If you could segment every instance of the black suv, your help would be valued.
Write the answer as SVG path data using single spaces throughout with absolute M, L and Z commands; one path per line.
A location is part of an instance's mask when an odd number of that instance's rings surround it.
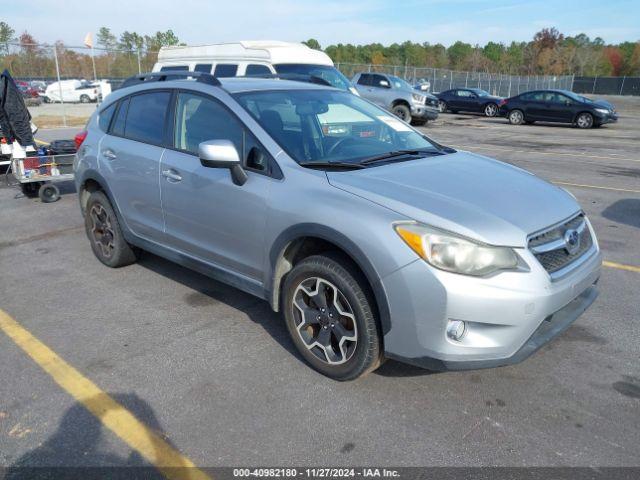
M 618 119 L 615 108 L 611 103 L 601 100 L 592 100 L 569 91 L 561 90 L 538 90 L 524 93 L 504 100 L 500 106 L 500 114 L 507 117 L 511 124 L 518 125 L 523 123 L 531 124 L 537 121 L 549 122 L 570 123 L 582 128 L 598 127 L 606 123 L 614 122 Z

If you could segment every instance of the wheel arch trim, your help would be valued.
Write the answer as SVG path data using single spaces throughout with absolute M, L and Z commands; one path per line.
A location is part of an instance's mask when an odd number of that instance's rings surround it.
M 270 277 L 267 285 L 271 306 L 274 311 L 279 311 L 283 278 L 293 266 L 285 256 L 289 247 L 297 241 L 310 237 L 317 238 L 333 244 L 343 250 L 363 273 L 373 293 L 377 305 L 383 336 L 391 329 L 391 324 L 388 298 L 379 274 L 368 258 L 356 244 L 346 236 L 330 227 L 324 225 L 312 223 L 304 223 L 292 226 L 283 231 L 275 240 L 269 252 L 269 267 Z

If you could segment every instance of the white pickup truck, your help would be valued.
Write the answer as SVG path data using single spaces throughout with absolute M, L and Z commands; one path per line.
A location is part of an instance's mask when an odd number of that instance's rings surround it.
M 47 86 L 46 90 L 41 95 L 46 103 L 60 102 L 62 101 L 70 103 L 87 103 L 99 101 L 100 98 L 104 98 L 111 90 L 110 84 L 106 81 L 90 82 L 79 80 L 61 80 L 63 81 L 53 83 Z

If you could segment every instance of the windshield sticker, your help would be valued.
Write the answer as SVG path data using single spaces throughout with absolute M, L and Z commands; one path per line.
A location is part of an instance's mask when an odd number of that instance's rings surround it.
M 411 128 L 398 119 L 388 116 L 377 116 L 377 118 L 383 122 L 396 131 L 412 131 Z

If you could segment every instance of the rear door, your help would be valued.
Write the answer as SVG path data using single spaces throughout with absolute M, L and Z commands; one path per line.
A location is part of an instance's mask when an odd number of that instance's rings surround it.
M 540 120 L 544 121 L 548 119 L 548 113 L 546 92 L 542 91 L 529 93 L 528 95 L 525 108 L 525 115 L 528 120 Z
M 264 253 L 263 235 L 267 216 L 267 199 L 269 190 L 276 180 L 270 176 L 267 166 L 272 159 L 247 130 L 240 120 L 215 98 L 195 92 L 179 91 L 176 98 L 173 145 L 162 158 L 160 187 L 166 224 L 167 243 L 177 250 L 226 270 L 238 273 L 255 281 L 262 281 Z M 242 186 L 234 184 L 228 169 L 203 167 L 197 154 L 199 142 L 217 139 L 232 140 L 244 162 L 249 180 Z
M 129 229 L 138 236 L 158 241 L 163 236 L 164 224 L 160 199 L 159 176 L 160 160 L 164 150 L 166 115 L 171 94 L 168 90 L 155 90 L 133 95 L 120 101 L 108 135 L 104 136 L 100 144 L 99 160 L 101 172 L 105 178 L 113 197 Z
M 389 80 L 386 76 L 378 74 L 371 74 L 371 84 L 369 87 L 368 99 L 380 106 L 386 109 L 390 109 L 391 84 Z

